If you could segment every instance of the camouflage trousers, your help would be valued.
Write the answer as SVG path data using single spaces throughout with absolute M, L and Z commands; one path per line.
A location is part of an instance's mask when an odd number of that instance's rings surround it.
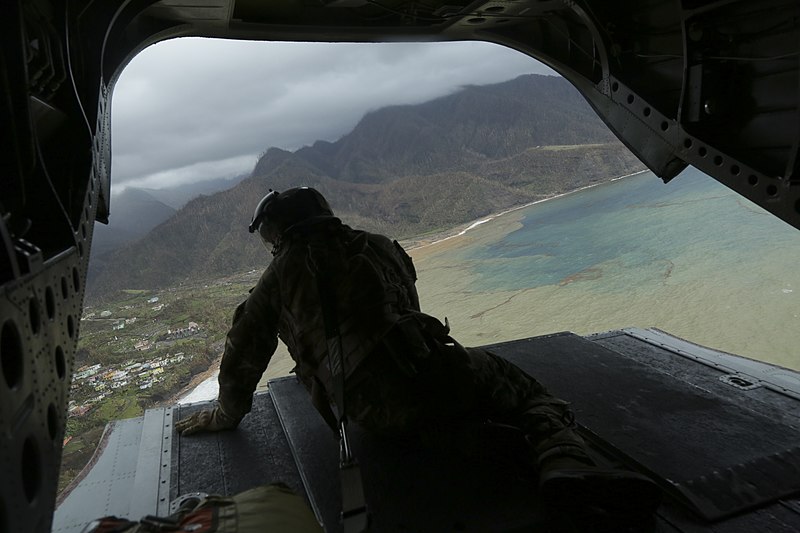
M 390 350 L 379 350 L 369 356 L 357 372 L 359 378 L 346 396 L 348 415 L 360 425 L 373 432 L 398 437 L 423 434 L 431 429 L 466 423 L 491 423 L 519 428 L 535 457 L 557 447 L 584 448 L 584 441 L 574 432 L 574 418 L 567 402 L 554 397 L 537 381 L 509 362 L 484 349 L 463 347 L 448 337 L 446 341 L 437 339 L 426 354 L 392 354 Z

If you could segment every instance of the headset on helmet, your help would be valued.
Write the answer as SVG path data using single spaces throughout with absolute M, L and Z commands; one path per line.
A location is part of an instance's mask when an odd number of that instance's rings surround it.
M 252 233 L 259 229 L 262 224 L 267 223 L 273 224 L 278 232 L 282 232 L 294 225 L 309 218 L 320 216 L 334 216 L 328 203 L 322 195 L 314 189 L 309 187 L 299 187 L 286 190 L 282 193 L 272 190 L 260 201 L 255 210 L 248 230 Z

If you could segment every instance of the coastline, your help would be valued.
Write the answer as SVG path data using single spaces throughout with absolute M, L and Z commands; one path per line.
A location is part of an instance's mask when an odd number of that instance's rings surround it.
M 175 405 L 181 403 L 188 403 L 183 400 L 189 396 L 199 387 L 208 381 L 217 378 L 222 357 L 221 353 L 209 366 L 206 370 L 192 376 L 188 384 L 175 393 L 167 400 L 163 403 L 167 406 Z
M 217 380 L 222 359 L 221 353 L 206 370 L 197 374 L 191 378 L 190 382 L 166 401 L 164 405 L 186 404 L 214 400 L 218 394 L 218 385 Z M 295 365 L 283 343 L 279 342 L 278 347 L 272 357 L 267 369 L 262 376 L 256 388 L 256 392 L 261 392 L 268 389 L 267 382 L 271 379 L 290 375 Z
M 471 230 L 481 225 L 513 212 L 589 189 L 605 184 L 614 182 L 649 172 L 649 168 L 636 172 L 614 177 L 604 181 L 588 185 L 569 191 L 553 195 L 521 205 L 510 208 L 469 222 L 464 229 L 458 230 L 462 225 L 450 229 L 437 232 L 428 238 L 414 237 L 404 240 L 401 244 L 408 243 L 408 247 L 404 246 L 408 252 L 431 246 L 436 245 L 448 240 L 462 236 Z

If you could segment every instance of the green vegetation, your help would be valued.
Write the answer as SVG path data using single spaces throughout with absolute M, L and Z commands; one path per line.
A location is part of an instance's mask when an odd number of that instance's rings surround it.
M 225 336 L 234 308 L 244 299 L 260 273 L 251 272 L 214 281 L 200 282 L 163 290 L 124 290 L 117 292 L 117 298 L 95 307 L 86 306 L 81 322 L 81 334 L 74 367 L 59 489 L 63 490 L 91 458 L 99 442 L 106 424 L 114 420 L 141 416 L 146 409 L 172 404 L 194 376 L 210 369 L 221 354 Z

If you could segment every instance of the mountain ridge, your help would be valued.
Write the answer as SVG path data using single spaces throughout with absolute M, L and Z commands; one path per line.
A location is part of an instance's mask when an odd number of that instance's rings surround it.
M 583 99 L 564 78 L 530 75 L 490 86 L 470 86 L 454 94 L 416 105 L 392 106 L 368 112 L 353 130 L 334 142 L 318 141 L 293 152 L 273 147 L 264 150 L 250 175 L 231 189 L 195 199 L 143 239 L 114 254 L 106 268 L 87 289 L 88 298 L 99 298 L 117 288 L 155 288 L 178 284 L 183 280 L 226 275 L 232 272 L 265 267 L 270 257 L 246 230 L 257 200 L 269 189 L 282 190 L 300 185 L 316 187 L 329 201 L 337 215 L 352 226 L 401 238 L 447 228 L 514 207 L 645 168 L 608 130 Z
M 192 199 L 204 194 L 209 195 L 234 186 L 248 175 L 212 179 L 194 184 L 185 184 L 159 189 L 128 187 L 121 192 L 112 196 L 111 205 L 111 213 L 109 224 L 96 224 L 94 233 L 87 279 L 90 285 L 106 268 L 112 252 L 136 241 L 144 236 L 159 225 L 165 222 Z

